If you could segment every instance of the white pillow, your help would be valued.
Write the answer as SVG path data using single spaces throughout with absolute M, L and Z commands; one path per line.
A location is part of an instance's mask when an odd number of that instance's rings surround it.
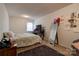
M 14 37 L 14 33 L 11 31 L 7 32 L 3 32 L 8 38 L 9 36 Z
M 4 32 L 4 35 L 8 37 L 6 38 L 10 38 L 13 42 L 14 38 L 14 33 L 11 31 L 7 32 Z
M 16 34 L 11 31 L 9 31 L 8 34 L 12 37 L 14 38 L 15 35 Z

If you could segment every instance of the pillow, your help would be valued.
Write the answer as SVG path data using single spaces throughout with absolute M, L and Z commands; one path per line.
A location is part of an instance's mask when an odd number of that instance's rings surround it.
M 9 37 L 15 38 L 14 37 L 14 33 L 10 31 L 10 32 L 7 33 Z
M 4 35 L 8 38 L 9 38 L 13 39 L 14 37 L 14 33 L 10 31 L 8 32 L 3 32 L 3 36 Z
M 8 37 L 8 33 L 7 35 L 8 32 L 3 32 L 3 36 L 4 34 L 7 38 Z
M 3 35 L 5 35 L 8 39 L 8 41 L 9 39 L 12 46 L 15 42 L 14 35 L 14 33 L 10 31 L 8 32 L 4 32 Z

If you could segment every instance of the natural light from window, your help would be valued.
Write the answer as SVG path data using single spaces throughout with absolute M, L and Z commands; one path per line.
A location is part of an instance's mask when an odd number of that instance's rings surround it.
M 27 25 L 27 31 L 33 31 L 33 23 L 32 22 L 28 22 Z

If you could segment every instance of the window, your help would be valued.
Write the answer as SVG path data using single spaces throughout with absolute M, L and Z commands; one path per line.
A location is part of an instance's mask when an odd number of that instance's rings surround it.
M 30 22 L 28 23 L 27 23 L 26 27 L 27 25 L 27 31 L 33 31 L 33 24 L 34 23 Z

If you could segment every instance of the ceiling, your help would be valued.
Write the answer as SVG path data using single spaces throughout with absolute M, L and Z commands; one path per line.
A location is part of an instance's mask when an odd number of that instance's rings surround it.
M 24 14 L 25 15 L 29 15 L 31 19 L 32 18 L 37 18 L 43 16 L 52 12 L 56 12 L 55 11 L 62 8 L 71 4 L 72 3 L 6 3 L 5 5 L 8 11 L 9 15 L 10 16 L 14 16 L 19 17 Z

